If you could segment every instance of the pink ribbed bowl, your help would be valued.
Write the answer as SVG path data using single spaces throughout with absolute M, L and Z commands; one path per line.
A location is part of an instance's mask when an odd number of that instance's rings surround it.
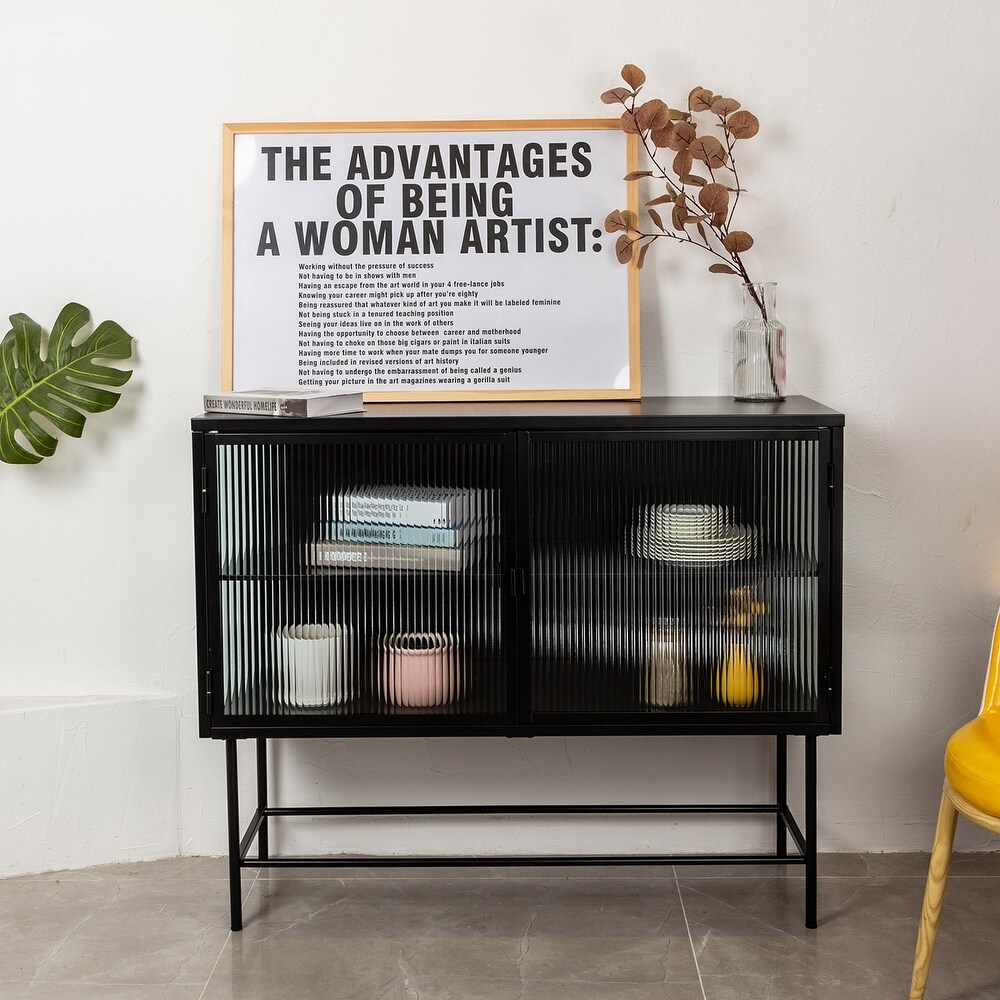
M 460 689 L 455 652 L 456 642 L 452 636 L 440 633 L 397 633 L 389 636 L 384 640 L 380 660 L 380 680 L 382 697 L 390 704 L 408 707 L 433 707 L 451 703 L 458 698 Z

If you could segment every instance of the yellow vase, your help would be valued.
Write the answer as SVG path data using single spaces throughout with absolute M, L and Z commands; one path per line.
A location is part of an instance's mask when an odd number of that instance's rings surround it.
M 744 644 L 739 641 L 730 644 L 721 663 L 717 666 L 714 679 L 713 692 L 717 700 L 728 706 L 743 707 L 754 704 L 762 694 L 763 682 L 761 673 L 755 662 L 749 654 Z

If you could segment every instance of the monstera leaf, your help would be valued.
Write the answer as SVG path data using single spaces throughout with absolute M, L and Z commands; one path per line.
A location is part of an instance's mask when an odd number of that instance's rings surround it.
M 96 359 L 123 360 L 130 357 L 132 338 L 114 321 L 105 321 L 74 346 L 73 340 L 90 320 L 89 309 L 72 302 L 62 309 L 51 332 L 44 358 L 42 352 L 44 335 L 41 327 L 26 315 L 17 313 L 10 318 L 12 328 L 0 343 L 0 461 L 15 464 L 35 464 L 54 453 L 58 442 L 46 425 L 73 437 L 82 436 L 87 414 L 111 409 L 118 401 L 120 394 L 101 387 L 123 385 L 133 373 L 99 363 Z M 19 430 L 32 450 L 26 449 L 14 436 Z

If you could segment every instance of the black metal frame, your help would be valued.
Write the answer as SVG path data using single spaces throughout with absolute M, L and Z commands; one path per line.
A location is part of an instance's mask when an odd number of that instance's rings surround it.
M 532 711 L 525 672 L 524 631 L 508 649 L 511 702 L 504 716 L 409 717 L 229 716 L 211 694 L 219 677 L 218 657 L 213 653 L 213 569 L 218 570 L 205 526 L 212 521 L 215 499 L 210 488 L 213 457 L 205 436 L 261 435 L 261 419 L 226 415 L 193 420 L 196 536 L 200 734 L 226 741 L 229 861 L 232 929 L 242 929 L 241 870 L 245 868 L 342 867 L 643 865 L 690 864 L 797 864 L 805 868 L 805 925 L 817 927 L 817 736 L 841 732 L 841 629 L 843 416 L 800 396 L 769 406 L 736 403 L 728 399 L 646 399 L 640 403 L 462 405 L 380 405 L 360 414 L 311 420 L 283 419 L 270 422 L 267 431 L 309 442 L 322 433 L 357 439 L 388 433 L 399 439 L 428 432 L 451 439 L 493 437 L 499 432 L 520 432 L 517 447 L 508 448 L 508 473 L 517 482 L 525 477 L 527 440 L 532 436 L 570 433 L 581 439 L 682 435 L 724 440 L 749 434 L 765 439 L 820 430 L 821 459 L 829 468 L 828 502 L 820 512 L 824 542 L 821 587 L 820 683 L 824 691 L 815 712 L 673 713 L 662 716 L 540 716 Z M 775 801 L 763 804 L 410 806 L 300 808 L 275 806 L 268 803 L 267 739 L 288 737 L 431 736 L 655 735 L 773 735 L 775 739 Z M 596 855 L 527 856 L 273 858 L 268 849 L 269 820 L 276 817 L 394 815 L 494 815 L 605 814 L 754 814 L 775 816 L 774 854 L 600 856 Z M 504 608 L 509 621 L 526 613 L 524 530 L 530 516 L 526 491 L 518 489 L 504 501 L 505 519 L 515 525 L 504 553 L 511 578 L 511 595 Z M 240 830 L 236 749 L 240 738 L 257 740 L 257 805 L 247 829 Z M 788 735 L 804 736 L 804 833 L 788 806 Z M 790 836 L 796 852 L 787 851 Z
M 680 865 L 688 864 L 803 865 L 805 869 L 805 926 L 811 929 L 817 928 L 817 749 L 815 736 L 805 736 L 805 833 L 791 813 L 787 799 L 787 736 L 776 735 L 775 802 L 759 804 L 593 805 L 532 805 L 279 807 L 268 803 L 267 737 L 256 738 L 257 806 L 246 830 L 241 832 L 236 738 L 226 738 L 226 756 L 231 930 L 241 932 L 243 925 L 241 871 L 245 868 L 504 867 Z M 776 830 L 774 854 L 672 855 L 404 856 L 272 857 L 269 852 L 268 821 L 271 817 L 503 815 L 575 815 L 732 814 L 774 815 Z M 792 838 L 799 853 L 787 853 L 787 836 Z M 258 847 L 256 856 L 248 856 L 255 839 Z

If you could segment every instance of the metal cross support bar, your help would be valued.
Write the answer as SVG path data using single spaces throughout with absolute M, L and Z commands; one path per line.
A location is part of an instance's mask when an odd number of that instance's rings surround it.
M 611 866 L 709 864 L 771 865 L 776 863 L 805 866 L 805 924 L 809 929 L 817 927 L 816 774 L 816 736 L 805 736 L 805 803 L 806 829 L 804 835 L 787 804 L 787 747 L 785 735 L 776 736 L 776 803 L 645 805 L 521 805 L 281 807 L 267 805 L 267 739 L 257 738 L 257 807 L 242 838 L 240 832 L 236 738 L 226 740 L 231 925 L 234 931 L 242 930 L 241 868 L 467 867 L 518 867 L 602 865 Z M 569 815 L 574 814 L 598 815 L 677 814 L 773 814 L 776 824 L 776 849 L 773 854 L 625 855 L 406 856 L 270 857 L 268 845 L 268 820 L 273 817 L 316 816 Z M 786 846 L 789 834 L 799 853 L 788 854 Z M 248 856 L 254 841 L 258 844 L 256 856 Z

